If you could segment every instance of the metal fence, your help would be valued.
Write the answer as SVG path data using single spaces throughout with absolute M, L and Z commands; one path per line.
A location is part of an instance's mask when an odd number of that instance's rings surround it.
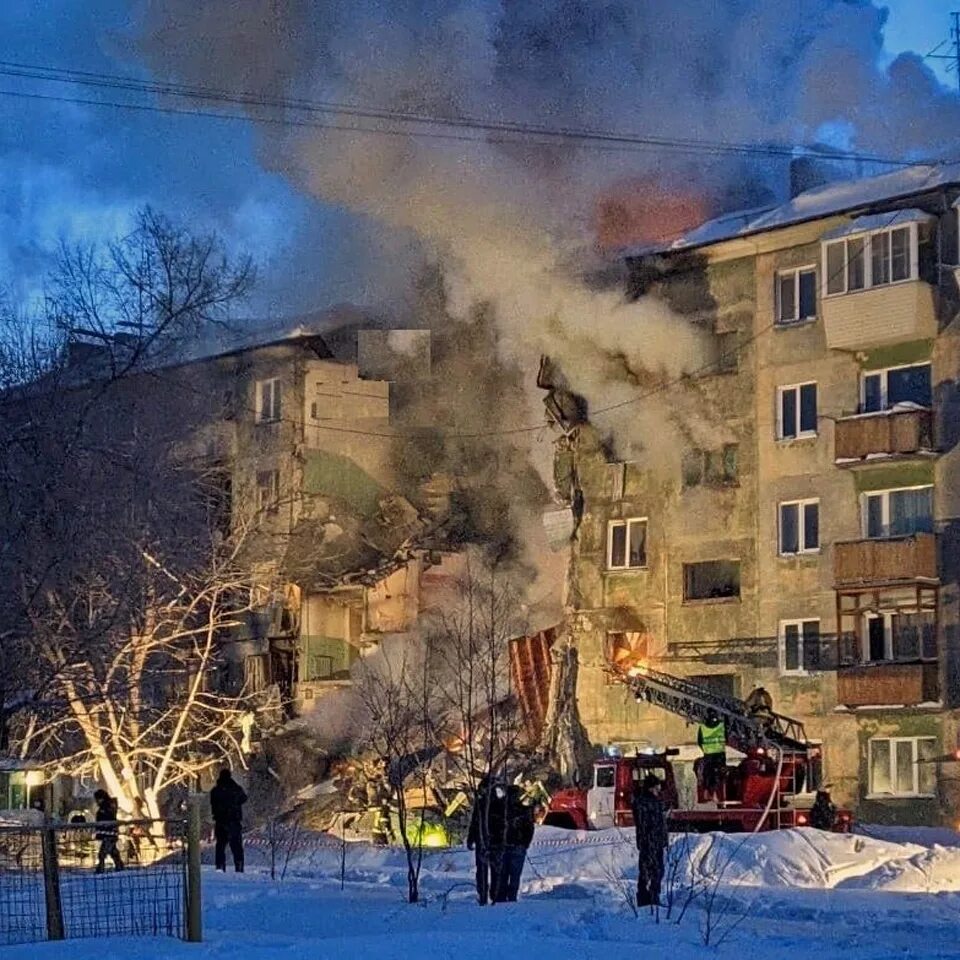
M 0 944 L 28 943 L 52 939 L 117 936 L 188 936 L 188 821 L 182 820 L 129 822 L 0 826 Z

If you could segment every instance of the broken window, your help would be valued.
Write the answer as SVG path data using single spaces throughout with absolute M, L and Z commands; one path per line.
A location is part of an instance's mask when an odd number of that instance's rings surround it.
M 782 621 L 780 627 L 780 661 L 782 673 L 803 673 L 818 670 L 820 666 L 820 623 L 818 619 Z
M 819 550 L 819 501 L 815 499 L 780 503 L 779 509 L 779 555 L 791 555 L 803 553 L 815 552 Z
M 777 422 L 777 439 L 792 439 L 815 436 L 817 432 L 817 382 L 778 387 Z
M 738 444 L 727 444 L 716 450 L 703 450 L 695 448 L 684 455 L 682 462 L 682 481 L 685 488 L 703 484 L 713 486 L 736 485 L 738 478 Z
M 716 560 L 687 564 L 683 564 L 684 590 L 684 601 L 736 598 L 740 596 L 740 562 L 736 560 Z
M 647 522 L 646 517 L 617 521 L 611 521 L 608 527 L 608 545 L 607 559 L 608 570 L 646 568 L 646 544 Z
M 261 423 L 275 422 L 281 420 L 281 384 L 279 378 L 256 381 L 256 422 Z
M 740 342 L 739 331 L 733 331 L 717 335 L 718 358 L 717 363 L 717 373 L 736 373 L 739 368 L 739 356 Z
M 280 488 L 280 475 L 278 469 L 263 471 L 258 471 L 256 481 L 256 496 L 257 512 L 262 513 L 275 513 L 279 510 Z
M 816 270 L 814 266 L 779 273 L 777 277 L 777 301 L 776 324 L 783 325 L 816 318 Z

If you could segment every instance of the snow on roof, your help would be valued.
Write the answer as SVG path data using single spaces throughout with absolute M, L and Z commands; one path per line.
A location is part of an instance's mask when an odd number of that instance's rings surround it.
M 822 239 L 834 239 L 877 230 L 884 230 L 912 223 L 928 222 L 935 219 L 934 215 L 919 209 L 911 208 L 898 211 L 893 216 L 889 212 L 875 214 L 856 218 L 823 234 Z
M 627 256 L 687 250 L 817 219 L 863 209 L 875 204 L 904 198 L 951 184 L 960 185 L 960 162 L 911 166 L 869 178 L 834 182 L 807 190 L 781 205 L 724 214 L 693 229 L 666 246 L 640 248 L 624 251 Z

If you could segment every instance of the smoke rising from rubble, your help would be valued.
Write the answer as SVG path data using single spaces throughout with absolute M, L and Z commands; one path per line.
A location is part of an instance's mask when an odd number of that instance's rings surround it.
M 900 56 L 886 72 L 878 67 L 885 13 L 868 0 L 696 0 L 670 5 L 652 0 L 556 0 L 506 4 L 499 0 L 362 0 L 320 2 L 259 0 L 228 4 L 204 0 L 146 0 L 139 48 L 157 76 L 213 86 L 415 112 L 615 130 L 716 141 L 811 142 L 828 126 L 848 129 L 851 148 L 886 153 L 937 154 L 952 146 L 960 129 L 960 101 L 941 89 L 917 56 Z M 315 196 L 419 241 L 426 256 L 442 264 L 449 312 L 469 322 L 480 303 L 489 305 L 498 326 L 498 350 L 526 371 L 530 402 L 521 419 L 537 417 L 540 396 L 532 384 L 538 355 L 548 352 L 592 409 L 616 404 L 659 382 L 710 363 L 713 340 L 653 298 L 626 304 L 620 287 L 600 291 L 582 282 L 580 264 L 597 243 L 643 242 L 677 233 L 697 214 L 778 197 L 786 183 L 786 160 L 704 153 L 693 156 L 655 150 L 587 150 L 561 141 L 550 146 L 373 134 L 261 125 L 262 162 Z M 614 430 L 621 453 L 676 454 L 676 436 L 665 430 L 674 401 L 652 397 L 600 425 Z M 630 218 L 638 175 L 662 192 L 661 217 Z M 489 411 L 478 409 L 476 427 L 490 427 Z M 379 264 L 358 264 L 373 273 Z

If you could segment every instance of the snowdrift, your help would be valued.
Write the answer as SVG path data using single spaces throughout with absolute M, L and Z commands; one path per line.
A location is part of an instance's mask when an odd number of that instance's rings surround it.
M 960 848 L 880 839 L 861 835 L 839 835 L 804 828 L 751 835 L 714 834 L 673 836 L 671 850 L 681 877 L 711 880 L 742 886 L 799 889 L 848 889 L 917 892 L 960 891 Z M 586 833 L 539 827 L 524 871 L 524 885 L 528 892 L 580 888 L 585 896 L 593 887 L 636 876 L 636 855 L 631 831 L 609 830 Z M 407 867 L 402 849 L 377 847 L 364 843 L 341 844 L 327 834 L 305 834 L 295 848 L 274 850 L 275 870 L 302 877 L 340 877 L 341 863 L 346 881 L 385 884 L 401 883 Z M 462 848 L 424 851 L 423 884 L 433 887 L 473 882 L 474 854 Z M 261 837 L 250 837 L 249 863 L 264 866 L 270 861 L 269 844 Z

